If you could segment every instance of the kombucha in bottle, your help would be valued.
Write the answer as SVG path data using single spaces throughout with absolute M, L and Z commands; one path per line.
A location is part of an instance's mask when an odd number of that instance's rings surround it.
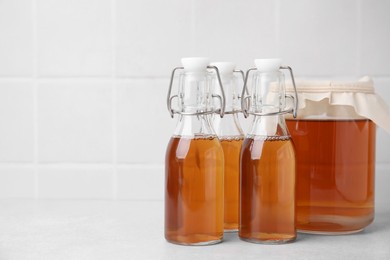
M 221 242 L 223 237 L 223 185 L 224 157 L 222 147 L 210 121 L 210 114 L 216 112 L 210 108 L 210 100 L 212 96 L 210 91 L 212 79 L 215 74 L 210 71 L 216 68 L 207 67 L 210 61 L 206 58 L 182 58 L 182 67 L 177 68 L 173 71 L 168 96 L 168 108 L 171 115 L 178 114 L 179 118 L 175 131 L 167 147 L 165 163 L 165 237 L 168 242 L 185 245 L 207 245 Z M 173 76 L 177 70 L 181 71 L 178 94 L 171 97 Z M 224 95 L 218 98 L 221 100 L 221 107 L 218 112 L 222 117 L 224 112 Z M 178 109 L 173 109 L 171 103 L 174 99 L 178 100 Z
M 293 80 L 292 70 L 288 67 L 280 67 L 280 59 L 267 59 L 265 60 L 255 60 L 256 68 L 248 71 L 242 96 L 244 97 L 247 82 L 250 71 L 254 70 L 252 81 L 251 96 L 242 100 L 242 107 L 245 115 L 251 114 L 254 118 L 251 129 L 245 138 L 242 146 L 240 160 L 240 220 L 239 237 L 243 240 L 256 243 L 284 243 L 296 240 L 295 215 L 295 177 L 296 167 L 294 147 L 285 123 L 284 114 L 295 111 L 295 109 L 287 109 L 285 104 L 286 99 L 284 87 L 284 75 L 279 69 L 289 69 Z
M 210 64 L 217 67 L 221 76 L 221 79 L 225 94 L 226 102 L 225 106 L 226 106 L 225 114 L 223 118 L 217 115 L 213 116 L 213 124 L 222 146 L 224 154 L 224 232 L 231 232 L 238 231 L 239 203 L 239 170 L 240 151 L 244 136 L 243 131 L 239 122 L 238 115 L 241 111 L 241 106 L 239 100 L 239 96 L 243 83 L 243 76 L 239 75 L 240 73 L 243 75 L 242 71 L 235 70 L 235 64 L 231 62 L 217 62 Z

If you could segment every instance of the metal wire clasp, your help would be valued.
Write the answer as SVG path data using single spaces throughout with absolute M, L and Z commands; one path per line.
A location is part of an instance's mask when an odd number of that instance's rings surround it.
M 185 68 L 183 67 L 178 67 L 174 68 L 172 72 L 168 91 L 167 98 L 167 107 L 170 114 L 173 119 L 174 115 L 174 114 L 189 115 L 203 115 L 217 113 L 219 114 L 221 118 L 224 116 L 225 112 L 225 108 L 226 100 L 222 82 L 218 68 L 215 66 L 207 66 L 208 69 L 211 69 L 215 71 L 217 76 L 218 83 L 221 91 L 221 96 L 217 94 L 211 94 L 212 98 L 217 98 L 220 102 L 220 108 L 215 110 L 208 110 L 191 113 L 189 112 L 184 112 L 172 109 L 172 101 L 174 98 L 178 98 L 178 95 L 171 95 L 172 93 L 172 89 L 174 77 L 177 70 L 182 70 Z
M 295 95 L 295 97 L 294 97 L 290 95 L 286 95 L 286 98 L 291 98 L 293 100 L 294 106 L 292 110 L 293 117 L 295 118 L 297 117 L 298 105 L 298 95 L 295 81 L 292 68 L 289 66 L 281 66 L 280 69 L 285 69 L 289 70 L 293 86 Z
M 250 72 L 256 70 L 257 70 L 257 68 L 253 68 L 249 69 L 246 73 L 243 90 L 242 91 L 241 107 L 245 118 L 247 118 L 249 114 L 261 116 L 269 116 L 288 113 L 292 113 L 294 118 L 296 118 L 297 114 L 298 106 L 298 96 L 294 77 L 293 72 L 291 67 L 287 66 L 280 66 L 279 69 L 284 70 L 282 69 L 287 69 L 290 73 L 293 86 L 295 95 L 295 97 L 291 95 L 285 95 L 286 98 L 292 99 L 293 103 L 293 108 L 276 112 L 268 113 L 262 113 L 254 112 L 250 111 L 250 107 L 251 97 L 248 90 L 247 85 L 248 80 Z M 247 93 L 247 96 L 245 96 L 245 93 Z

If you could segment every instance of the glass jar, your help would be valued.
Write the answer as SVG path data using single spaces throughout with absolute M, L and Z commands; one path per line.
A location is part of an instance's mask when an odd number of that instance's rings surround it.
M 291 136 L 296 148 L 297 170 L 296 210 L 297 216 L 297 229 L 302 232 L 325 234 L 345 234 L 359 232 L 369 225 L 374 219 L 375 177 L 375 156 L 376 124 L 388 124 L 383 121 L 386 109 L 382 106 L 383 102 L 379 97 L 375 95 L 372 81 L 368 77 L 356 82 L 298 82 L 297 87 L 299 103 L 297 118 L 288 117 L 286 121 Z

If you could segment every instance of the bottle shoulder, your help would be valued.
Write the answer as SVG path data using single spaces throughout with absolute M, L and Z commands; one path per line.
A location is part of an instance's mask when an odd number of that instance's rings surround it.
M 244 157 L 252 160 L 256 160 L 264 158 L 272 159 L 272 161 L 276 160 L 277 161 L 282 160 L 291 159 L 295 160 L 295 149 L 294 144 L 292 140 L 289 136 L 276 137 L 262 136 L 249 136 L 244 139 L 243 144 L 241 150 Z M 251 156 L 244 156 L 249 155 Z
M 237 137 L 241 136 L 242 137 L 244 136 L 244 132 L 242 128 L 237 115 L 235 114 L 228 114 L 230 115 L 225 115 L 225 117 L 224 118 L 214 117 L 213 122 L 213 126 L 217 134 L 220 138 L 229 137 Z
M 208 157 L 215 159 L 222 158 L 223 160 L 223 152 L 221 144 L 217 136 L 200 137 L 192 138 L 181 136 L 173 136 L 170 140 L 167 149 L 166 154 L 167 158 L 186 159 L 195 156 L 199 156 L 205 159 Z

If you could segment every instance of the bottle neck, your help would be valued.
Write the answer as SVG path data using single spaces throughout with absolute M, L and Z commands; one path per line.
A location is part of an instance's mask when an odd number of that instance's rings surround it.
M 179 107 L 181 112 L 186 113 L 199 113 L 207 111 L 209 108 L 210 98 L 210 75 L 206 72 L 187 72 L 181 76 L 178 96 L 179 98 Z
M 243 137 L 244 135 L 244 131 L 243 131 L 239 122 L 238 116 L 235 112 L 234 114 L 227 114 L 222 118 L 221 119 L 219 115 L 215 114 L 212 117 L 213 126 L 218 137 Z
M 248 136 L 260 136 L 266 138 L 275 138 L 280 139 L 289 138 L 290 136 L 285 120 L 284 115 L 278 114 L 279 115 L 265 116 L 254 116 L 252 124 L 251 129 L 248 133 Z
M 227 74 L 229 75 L 222 75 L 221 77 L 226 99 L 225 102 L 225 110 L 226 112 L 233 111 L 237 111 L 241 110 L 241 105 L 239 99 L 239 95 L 241 92 L 239 88 L 239 86 L 243 84 L 239 82 L 239 79 L 232 74 Z M 214 81 L 213 85 L 215 89 L 214 93 L 221 94 L 219 88 L 217 87 L 219 83 L 215 82 Z
M 174 136 L 184 137 L 189 138 L 208 138 L 217 136 L 210 122 L 210 115 L 180 115 L 178 121 L 176 128 L 174 132 Z
M 240 85 L 239 79 L 232 74 L 225 74 L 221 75 L 222 84 L 224 89 L 225 95 L 225 115 L 221 119 L 219 115 L 213 114 L 212 118 L 213 126 L 219 138 L 220 137 L 244 137 L 243 131 L 239 122 L 237 112 L 241 110 L 241 105 L 239 100 L 239 96 L 240 90 L 238 86 Z M 215 88 L 215 93 L 220 94 L 219 88 Z M 218 83 L 214 82 L 213 86 L 216 87 Z M 213 99 L 213 103 L 218 100 Z
M 285 108 L 285 96 L 284 75 L 279 71 L 274 71 L 270 72 L 262 72 L 254 73 L 253 78 L 253 83 L 254 85 L 252 90 L 251 105 L 251 111 L 258 113 L 273 113 L 283 111 Z

